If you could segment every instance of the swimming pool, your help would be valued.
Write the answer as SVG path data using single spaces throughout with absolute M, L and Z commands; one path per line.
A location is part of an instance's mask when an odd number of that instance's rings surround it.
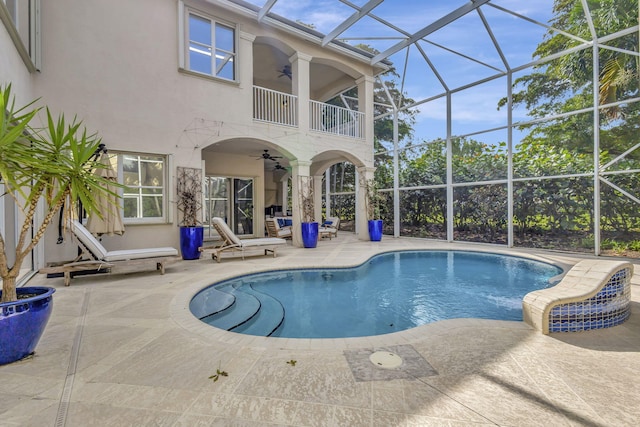
M 522 320 L 521 299 L 530 291 L 549 287 L 551 278 L 563 272 L 558 266 L 519 257 L 475 252 L 425 250 L 392 252 L 377 255 L 355 268 L 337 268 L 285 270 L 247 275 L 217 283 L 200 291 L 190 302 L 190 310 L 197 317 L 212 326 L 245 334 L 294 338 L 334 338 L 379 335 L 404 330 L 435 321 L 454 318 L 479 318 L 503 320 Z

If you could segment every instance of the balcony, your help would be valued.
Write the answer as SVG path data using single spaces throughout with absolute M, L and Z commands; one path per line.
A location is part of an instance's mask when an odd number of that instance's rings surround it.
M 365 129 L 364 113 L 333 105 L 309 100 L 309 129 L 313 131 L 358 139 L 364 139 Z M 298 100 L 297 96 L 260 87 L 254 86 L 254 97 L 253 118 L 257 121 L 298 128 Z
M 254 107 L 253 116 L 254 120 L 264 122 L 294 127 L 298 127 L 297 111 L 298 109 L 298 100 L 297 96 L 284 93 L 256 86 L 254 86 Z

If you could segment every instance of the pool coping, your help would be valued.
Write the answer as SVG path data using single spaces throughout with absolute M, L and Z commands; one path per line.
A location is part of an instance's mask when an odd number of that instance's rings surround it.
M 202 338 L 209 342 L 214 342 L 245 347 L 289 349 L 294 350 L 317 350 L 343 351 L 349 349 L 368 347 L 381 347 L 393 345 L 411 344 L 423 340 L 429 336 L 436 336 L 456 328 L 476 327 L 480 324 L 490 321 L 493 326 L 499 326 L 509 329 L 534 329 L 523 321 L 515 321 L 469 318 L 448 319 L 419 326 L 411 329 L 380 335 L 346 338 L 289 338 L 253 336 L 220 329 L 204 323 L 193 315 L 189 308 L 190 301 L 201 290 L 216 283 L 250 274 L 262 272 L 281 271 L 291 269 L 334 268 L 352 268 L 363 264 L 376 255 L 392 252 L 409 251 L 452 251 L 488 253 L 518 257 L 544 262 L 562 268 L 564 272 L 550 279 L 555 282 L 564 275 L 572 265 L 538 255 L 515 251 L 511 248 L 507 249 L 478 247 L 476 248 L 446 248 L 428 249 L 422 248 L 386 249 L 364 255 L 356 262 L 347 263 L 335 260 L 333 266 L 319 265 L 313 262 L 301 264 L 291 268 L 258 266 L 246 264 L 246 269 L 240 275 L 236 272 L 223 274 L 214 280 L 206 279 L 197 281 L 186 287 L 172 299 L 169 309 L 169 315 L 181 328 Z M 240 266 L 241 260 L 236 261 L 228 260 Z

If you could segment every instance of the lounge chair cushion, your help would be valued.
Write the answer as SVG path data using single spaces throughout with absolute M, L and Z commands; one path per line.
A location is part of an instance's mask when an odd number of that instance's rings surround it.
M 235 246 L 242 248 L 270 245 L 286 244 L 286 240 L 281 238 L 272 237 L 249 239 L 242 240 L 235 235 L 223 219 L 218 217 L 213 217 L 213 223 L 217 225 L 226 236 L 233 244 Z
M 109 251 L 104 258 L 105 261 L 117 261 L 150 258 L 170 256 L 177 256 L 178 254 L 177 249 L 170 247 L 159 247 L 155 248 L 136 249 L 128 250 L 121 250 Z
M 80 222 L 76 220 L 71 220 L 71 230 L 74 234 L 96 258 L 100 260 L 104 260 L 107 255 L 108 251 L 104 247 Z
M 230 240 L 230 242 L 238 246 L 242 246 L 242 242 L 233 232 L 222 218 L 214 217 L 213 222 L 218 225 L 218 227 L 222 230 L 225 235 L 220 237 L 225 237 Z
M 292 226 L 292 221 L 291 219 L 281 218 L 277 218 L 277 220 L 279 227 L 288 227 Z
M 110 262 L 117 261 L 140 259 L 173 256 L 178 256 L 178 250 L 172 247 L 163 247 L 123 250 L 107 251 L 101 243 L 77 220 L 72 220 L 72 231 L 88 250 L 99 260 Z
M 279 219 L 273 218 L 265 218 L 265 224 L 269 237 L 290 238 L 292 237 L 292 231 L 290 226 L 285 227 L 279 226 Z
M 281 228 L 279 229 L 278 230 L 278 236 L 285 238 L 290 237 L 292 234 L 291 228 Z
M 241 247 L 245 248 L 263 246 L 267 245 L 271 245 L 286 244 L 285 240 L 281 238 L 265 237 L 266 238 L 247 239 L 241 241 Z

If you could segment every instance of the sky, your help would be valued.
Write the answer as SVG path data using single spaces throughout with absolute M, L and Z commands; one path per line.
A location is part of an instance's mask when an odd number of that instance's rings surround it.
M 479 14 L 473 11 L 425 37 L 427 41 L 417 43 L 428 58 L 448 89 L 453 90 L 504 71 L 507 66 L 514 68 L 532 62 L 534 49 L 544 38 L 547 28 L 501 10 L 506 9 L 547 25 L 552 16 L 553 0 L 493 0 L 479 9 L 489 25 L 502 54 L 498 52 Z M 370 12 L 397 29 L 392 28 L 371 17 L 365 17 L 337 37 L 351 44 L 365 43 L 381 51 L 388 49 L 405 37 L 421 30 L 436 20 L 469 3 L 469 0 L 385 0 Z M 506 125 L 508 116 L 504 108 L 498 111 L 498 101 L 507 95 L 507 79 L 503 77 L 467 90 L 452 93 L 452 134 L 465 135 Z M 278 0 L 271 11 L 292 20 L 314 25 L 315 29 L 325 34 L 330 32 L 356 11 L 352 6 L 363 7 L 368 0 Z M 428 99 L 444 92 L 445 88 L 416 46 L 412 45 L 409 49 L 403 49 L 389 57 L 398 72 L 405 77 L 396 83 L 414 100 Z M 446 104 L 443 98 L 419 105 L 413 143 L 446 136 Z M 506 140 L 506 130 L 473 137 L 492 143 Z M 514 110 L 514 121 L 527 120 L 526 112 L 522 108 Z M 249 0 L 261 8 L 267 0 Z

